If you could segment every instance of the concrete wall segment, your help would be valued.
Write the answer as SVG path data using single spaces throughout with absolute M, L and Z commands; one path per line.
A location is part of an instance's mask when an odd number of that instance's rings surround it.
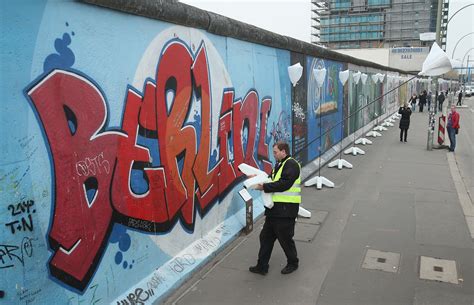
M 303 151 L 301 162 L 309 166 L 318 154 L 308 148 L 307 128 L 332 127 L 349 111 L 348 96 L 354 97 L 354 104 L 365 102 L 383 89 L 381 85 L 354 86 L 342 88 L 337 73 L 348 68 L 347 62 L 327 59 L 335 54 L 291 38 L 258 32 L 265 44 L 230 37 L 232 25 L 241 28 L 239 34 L 251 39 L 254 28 L 235 23 L 226 26 L 228 19 L 201 10 L 199 16 L 186 16 L 198 11 L 186 6 L 171 12 L 181 4 L 167 1 L 100 1 L 103 6 L 118 6 L 122 10 L 112 10 L 75 1 L 25 1 L 11 2 L 2 12 L 0 38 L 5 51 L 0 53 L 0 273 L 0 285 L 6 304 L 126 304 L 140 301 L 146 304 L 161 300 L 200 266 L 208 261 L 238 234 L 245 224 L 245 206 L 238 195 L 243 177 L 235 167 L 244 161 L 268 172 L 274 161 L 271 151 L 272 144 L 279 140 L 287 140 L 295 150 Z M 324 151 L 332 153 L 343 136 L 339 127 L 323 138 Z M 305 67 L 303 75 L 295 88 L 290 83 L 287 68 L 297 61 Z M 344 135 L 358 132 L 377 115 L 371 110 L 366 121 L 354 121 Z M 325 67 L 328 71 L 324 84 L 316 85 L 312 69 Z M 255 218 L 262 214 L 264 208 L 257 192 L 253 190 Z M 350 66 L 367 73 L 386 72 L 373 66 Z M 144 18 L 147 14 L 164 16 L 168 21 Z M 294 45 L 300 52 L 281 47 L 285 43 Z M 391 109 L 385 98 L 379 109 Z M 311 56 L 312 48 L 327 58 Z M 280 47 L 269 47 L 276 36 Z M 221 34 L 205 32 L 208 27 Z M 311 133 L 310 142 L 318 135 Z

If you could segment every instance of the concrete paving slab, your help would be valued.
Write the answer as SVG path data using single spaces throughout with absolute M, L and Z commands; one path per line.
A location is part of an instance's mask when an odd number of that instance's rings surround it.
M 438 285 L 435 287 L 422 287 L 416 288 L 416 293 L 415 297 L 413 301 L 413 305 L 470 305 L 474 304 L 474 300 L 472 295 L 467 294 L 449 289 L 441 287 Z
M 434 202 L 417 202 L 415 207 L 416 221 L 416 242 L 433 245 L 442 245 L 462 248 L 463 247 L 471 242 L 471 237 L 466 227 L 464 216 L 457 202 L 452 202 L 448 205 L 445 203 L 432 201 Z
M 302 223 L 317 225 L 322 225 L 327 216 L 329 212 L 325 211 L 311 210 L 310 208 L 311 214 L 311 218 L 302 218 L 302 217 L 297 219 L 297 222 Z
M 308 242 L 312 242 L 314 239 L 320 228 L 320 225 L 316 225 L 314 224 L 297 222 L 295 228 L 295 232 L 294 239 L 295 241 Z
M 398 253 L 381 251 L 372 249 L 368 249 L 366 255 L 362 264 L 362 268 L 376 270 L 384 271 L 386 272 L 397 273 L 399 269 L 400 258 L 400 254 Z
M 448 283 L 459 284 L 457 272 L 456 262 L 452 260 L 447 260 L 424 256 L 420 256 L 420 279 L 430 280 L 443 282 Z
M 450 202 L 454 202 L 458 201 L 457 194 L 454 190 L 450 191 L 441 191 L 437 189 L 431 188 L 419 188 L 414 191 L 415 195 L 415 201 L 418 202 L 432 202 L 434 201 L 439 202 L 443 202 L 447 203 Z

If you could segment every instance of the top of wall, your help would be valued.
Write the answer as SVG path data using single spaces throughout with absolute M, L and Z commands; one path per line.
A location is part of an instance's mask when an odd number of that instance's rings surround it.
M 172 0 L 80 0 L 80 1 L 104 7 L 121 11 L 127 13 L 164 21 L 180 25 L 202 29 L 210 33 L 222 36 L 232 37 L 241 40 L 287 50 L 325 59 L 351 63 L 355 65 L 371 67 L 378 69 L 403 73 L 409 73 L 406 71 L 392 68 L 369 61 L 356 58 L 286 36 L 277 34 L 246 23 L 242 22 L 211 12 Z

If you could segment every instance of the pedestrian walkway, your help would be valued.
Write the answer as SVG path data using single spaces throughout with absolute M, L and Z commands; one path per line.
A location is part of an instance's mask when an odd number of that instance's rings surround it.
M 253 233 L 239 238 L 169 299 L 167 304 L 296 304 L 341 305 L 357 304 L 370 305 L 390 304 L 472 305 L 474 301 L 474 245 L 458 195 L 457 188 L 452 177 L 446 150 L 426 151 L 428 113 L 415 112 L 412 116 L 407 143 L 400 143 L 398 124 L 383 133 L 383 137 L 373 139 L 373 145 L 363 146 L 366 154 L 362 156 L 344 156 L 355 168 L 341 170 L 325 167 L 321 174 L 336 183 L 336 188 L 318 190 L 314 187 L 303 188 L 303 206 L 312 211 L 313 217 L 308 220 L 298 219 L 295 236 L 301 267 L 293 274 L 283 275 L 279 272 L 286 264 L 285 254 L 276 242 L 267 276 L 250 273 L 247 268 L 256 263 L 259 246 L 258 236 L 264 219 L 256 223 Z M 468 162 L 469 144 L 465 137 L 472 137 L 472 126 L 462 131 L 454 158 L 459 168 L 463 168 L 462 162 Z M 460 174 L 468 180 L 467 191 L 473 180 L 472 174 L 461 169 Z M 461 114 L 461 129 L 464 116 L 472 115 L 472 105 Z M 455 159 L 459 153 L 461 161 Z

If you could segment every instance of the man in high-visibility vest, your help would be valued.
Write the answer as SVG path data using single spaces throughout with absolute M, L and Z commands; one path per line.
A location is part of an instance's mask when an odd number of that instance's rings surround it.
M 288 274 L 298 269 L 299 260 L 298 260 L 296 247 L 293 239 L 296 219 L 301 201 L 301 189 L 300 166 L 298 162 L 289 155 L 289 145 L 284 142 L 277 142 L 273 147 L 273 154 L 277 162 L 270 176 L 272 182 L 267 183 L 257 186 L 257 189 L 262 190 L 266 193 L 273 193 L 272 197 L 274 205 L 271 209 L 265 208 L 265 213 L 266 219 L 260 235 L 260 247 L 257 265 L 249 268 L 251 272 L 264 275 L 268 273 L 270 259 L 275 240 L 278 240 L 287 258 L 287 264 L 281 271 L 282 274 Z

